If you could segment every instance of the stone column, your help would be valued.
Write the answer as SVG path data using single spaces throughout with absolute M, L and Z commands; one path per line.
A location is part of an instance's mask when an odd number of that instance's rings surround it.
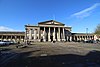
M 92 37 L 91 35 L 91 39 L 92 41 Z
M 40 43 L 40 28 L 39 26 L 38 33 L 38 40 Z
M 3 40 L 3 34 L 2 36 L 2 42 Z
M 83 37 L 82 35 L 82 39 L 83 41 Z
M 8 38 L 9 42 L 11 38 L 10 37 L 9 35 Z
M 24 37 L 25 41 L 24 39 L 25 45 L 27 45 L 27 28 L 25 28 L 25 39 Z M 16 43 L 17 41 L 17 35 L 16 37 Z
M 79 36 L 79 40 L 81 41 L 81 36 Z
M 62 40 L 60 38 L 60 26 L 58 29 L 58 33 L 59 37 L 58 35 L 58 41 Z
M 21 40 L 21 35 L 19 35 L 19 40 Z
M 6 36 L 6 40 L 8 40 L 8 36 Z
M 90 40 L 90 36 L 88 34 L 88 40 Z
M 77 41 L 76 39 L 77 42 L 78 40 L 78 36 L 76 36 Z
M 88 35 L 87 34 L 86 39 L 88 39 Z
M 90 37 L 94 40 L 94 36 Z
M 63 33 L 61 31 L 60 35 L 60 39 L 62 42 L 63 38 Z
M 16 35 L 15 38 L 15 43 L 17 39 L 16 40 Z
M 63 41 L 65 41 L 65 31 L 63 26 Z
M 29 34 L 29 40 L 33 39 L 32 38 L 32 29 L 30 29 Z
M 92 37 L 90 35 L 90 37 L 92 41 Z
M 5 36 L 5 41 L 6 39 L 6 34 Z
M 9 41 L 12 41 L 12 34 L 11 36 L 11 40 Z
M 50 26 L 49 28 L 48 37 L 48 41 L 51 41 L 50 36 Z
M 93 41 L 94 40 L 94 36 L 92 36 Z
M 87 40 L 85 35 L 84 38 L 85 36 L 84 40 L 86 41 Z
M 35 41 L 37 36 L 36 31 L 34 28 L 34 41 Z
M 88 39 L 89 37 L 89 40 L 91 40 L 89 35 Z
M 73 36 L 74 38 L 74 42 L 75 40 L 75 36 Z
M 45 43 L 46 39 L 46 35 L 45 28 L 44 26 L 43 36 L 43 40 Z
M 54 28 L 53 39 L 53 41 L 56 41 L 55 36 L 55 26 Z
M 78 36 L 78 40 L 80 40 L 80 36 Z
M 22 42 L 21 35 L 19 35 L 19 39 L 20 43 Z
M 91 40 L 91 36 L 89 36 L 90 41 Z
M 80 40 L 80 36 L 78 36 L 78 40 Z
M 3 35 L 1 35 L 1 39 L 3 42 Z
M 14 41 L 14 35 L 12 35 L 12 41 Z
M 25 29 L 25 41 L 27 38 L 27 29 Z
M 80 36 L 78 36 L 78 42 L 80 40 Z
M 57 30 L 57 42 L 59 37 L 59 32 Z
M 81 42 L 83 38 L 82 37 L 81 35 Z
M 70 34 L 70 41 L 72 41 L 72 36 Z
M 66 42 L 67 40 L 67 34 L 66 36 Z

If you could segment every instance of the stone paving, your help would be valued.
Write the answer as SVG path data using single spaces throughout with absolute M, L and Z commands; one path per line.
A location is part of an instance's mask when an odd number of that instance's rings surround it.
M 43 42 L 39 43 L 33 43 L 33 45 L 30 45 L 26 48 L 15 48 L 15 46 L 8 47 L 12 49 L 11 51 L 12 51 L 17 54 L 18 54 L 18 57 L 13 59 L 12 61 L 7 64 L 8 65 L 4 67 L 13 67 L 13 65 L 15 65 L 14 67 L 100 67 L 100 44 L 94 44 L 84 43 L 64 42 L 58 42 L 54 43 L 48 42 Z

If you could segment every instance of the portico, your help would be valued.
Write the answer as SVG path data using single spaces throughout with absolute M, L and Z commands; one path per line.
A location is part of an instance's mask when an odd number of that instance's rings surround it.
M 64 27 L 54 27 L 48 26 L 50 27 L 44 26 L 46 27 L 39 27 L 40 29 L 43 33 L 38 33 L 43 35 L 39 36 L 44 40 L 42 41 L 62 41 L 60 40 L 65 41 L 65 34 L 64 30 L 65 32 Z

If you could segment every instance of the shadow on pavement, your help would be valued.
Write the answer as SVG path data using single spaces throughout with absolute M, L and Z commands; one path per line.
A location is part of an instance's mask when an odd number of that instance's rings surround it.
M 33 52 L 28 52 L 20 54 L 21 55 L 17 58 L 13 60 L 15 61 L 13 61 L 6 65 L 8 66 L 5 67 L 100 67 L 100 52 L 98 51 L 90 51 L 87 55 L 83 56 L 79 55 L 71 54 L 55 55 L 48 56 L 34 57 L 29 57 L 29 55 Z

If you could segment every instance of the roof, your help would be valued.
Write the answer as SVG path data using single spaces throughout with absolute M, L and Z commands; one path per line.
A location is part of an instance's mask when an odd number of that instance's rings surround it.
M 95 34 L 89 33 L 72 33 L 72 35 L 93 35 Z
M 64 25 L 62 26 L 66 25 L 62 23 L 54 20 L 49 20 L 47 21 L 39 22 L 38 25 L 41 24 L 52 25 L 50 24 L 55 25 Z M 52 23 L 49 23 L 50 22 Z
M 0 31 L 0 34 L 25 34 L 25 32 L 21 32 L 9 31 Z

